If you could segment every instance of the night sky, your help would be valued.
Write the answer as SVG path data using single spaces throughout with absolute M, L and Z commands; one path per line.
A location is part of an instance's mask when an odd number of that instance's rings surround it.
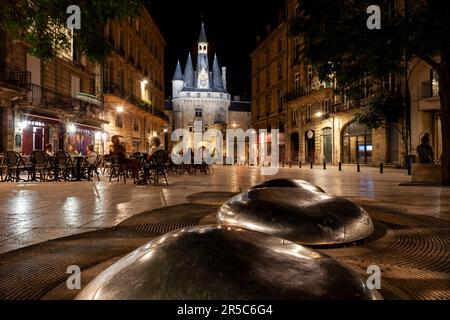
M 151 6 L 151 13 L 161 30 L 167 43 L 165 50 L 165 68 L 166 96 L 171 96 L 171 81 L 179 58 L 183 69 L 185 65 L 189 49 L 193 57 L 194 67 L 196 62 L 197 44 L 202 18 L 205 24 L 207 36 L 210 46 L 210 64 L 212 64 L 213 53 L 217 53 L 220 65 L 227 67 L 228 90 L 230 94 L 251 97 L 251 61 L 249 56 L 256 46 L 256 36 L 264 33 L 266 25 L 277 20 L 279 10 L 283 7 L 284 0 L 257 1 L 239 0 L 187 0 L 183 1 L 153 0 Z

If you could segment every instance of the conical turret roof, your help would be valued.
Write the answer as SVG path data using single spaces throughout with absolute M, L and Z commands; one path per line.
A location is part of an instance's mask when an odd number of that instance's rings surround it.
M 189 53 L 185 69 L 184 76 L 185 83 L 185 87 L 189 88 L 193 88 L 194 86 L 194 73 L 192 61 L 191 56 L 191 54 Z
M 184 81 L 184 77 L 182 72 L 181 69 L 180 61 L 178 59 L 178 61 L 174 75 L 172 80 L 175 81 Z

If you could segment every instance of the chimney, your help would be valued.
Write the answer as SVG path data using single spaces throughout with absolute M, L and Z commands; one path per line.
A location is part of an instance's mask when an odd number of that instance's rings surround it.
M 227 90 L 227 72 L 226 74 L 227 70 L 225 66 L 223 67 L 222 68 L 222 77 L 223 81 L 224 89 Z

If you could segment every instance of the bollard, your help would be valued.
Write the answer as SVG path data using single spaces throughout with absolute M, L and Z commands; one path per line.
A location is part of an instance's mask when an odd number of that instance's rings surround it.
M 310 163 L 310 168 L 313 169 L 313 162 Z
M 342 171 L 342 162 L 339 162 L 339 171 Z
M 323 164 L 323 169 L 326 170 L 326 161 L 324 161 Z
M 292 168 L 292 161 L 290 161 L 289 164 L 289 168 Z
M 302 163 L 299 159 L 299 167 L 301 170 L 302 166 Z
M 380 174 L 383 174 L 384 172 L 384 164 L 382 163 L 380 163 Z
M 285 162 L 283 160 L 282 164 L 282 168 L 286 167 L 285 166 Z
M 357 161 L 357 172 L 361 172 L 360 165 L 359 161 L 358 163 Z

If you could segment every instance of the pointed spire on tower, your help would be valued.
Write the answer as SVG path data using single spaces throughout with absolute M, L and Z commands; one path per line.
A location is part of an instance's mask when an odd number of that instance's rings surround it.
M 194 74 L 192 61 L 191 56 L 191 54 L 189 53 L 185 69 L 184 76 L 185 83 L 185 87 L 189 88 L 193 88 L 194 86 Z
M 214 57 L 213 68 L 213 88 L 217 90 L 224 91 L 225 91 L 223 82 L 223 78 L 221 72 L 221 71 L 216 53 Z
M 207 40 L 205 29 L 204 23 L 202 22 L 198 43 L 205 43 L 209 42 Z
M 178 59 L 178 61 L 174 75 L 172 80 L 175 81 L 184 81 L 184 77 L 182 72 L 181 69 L 180 61 Z

